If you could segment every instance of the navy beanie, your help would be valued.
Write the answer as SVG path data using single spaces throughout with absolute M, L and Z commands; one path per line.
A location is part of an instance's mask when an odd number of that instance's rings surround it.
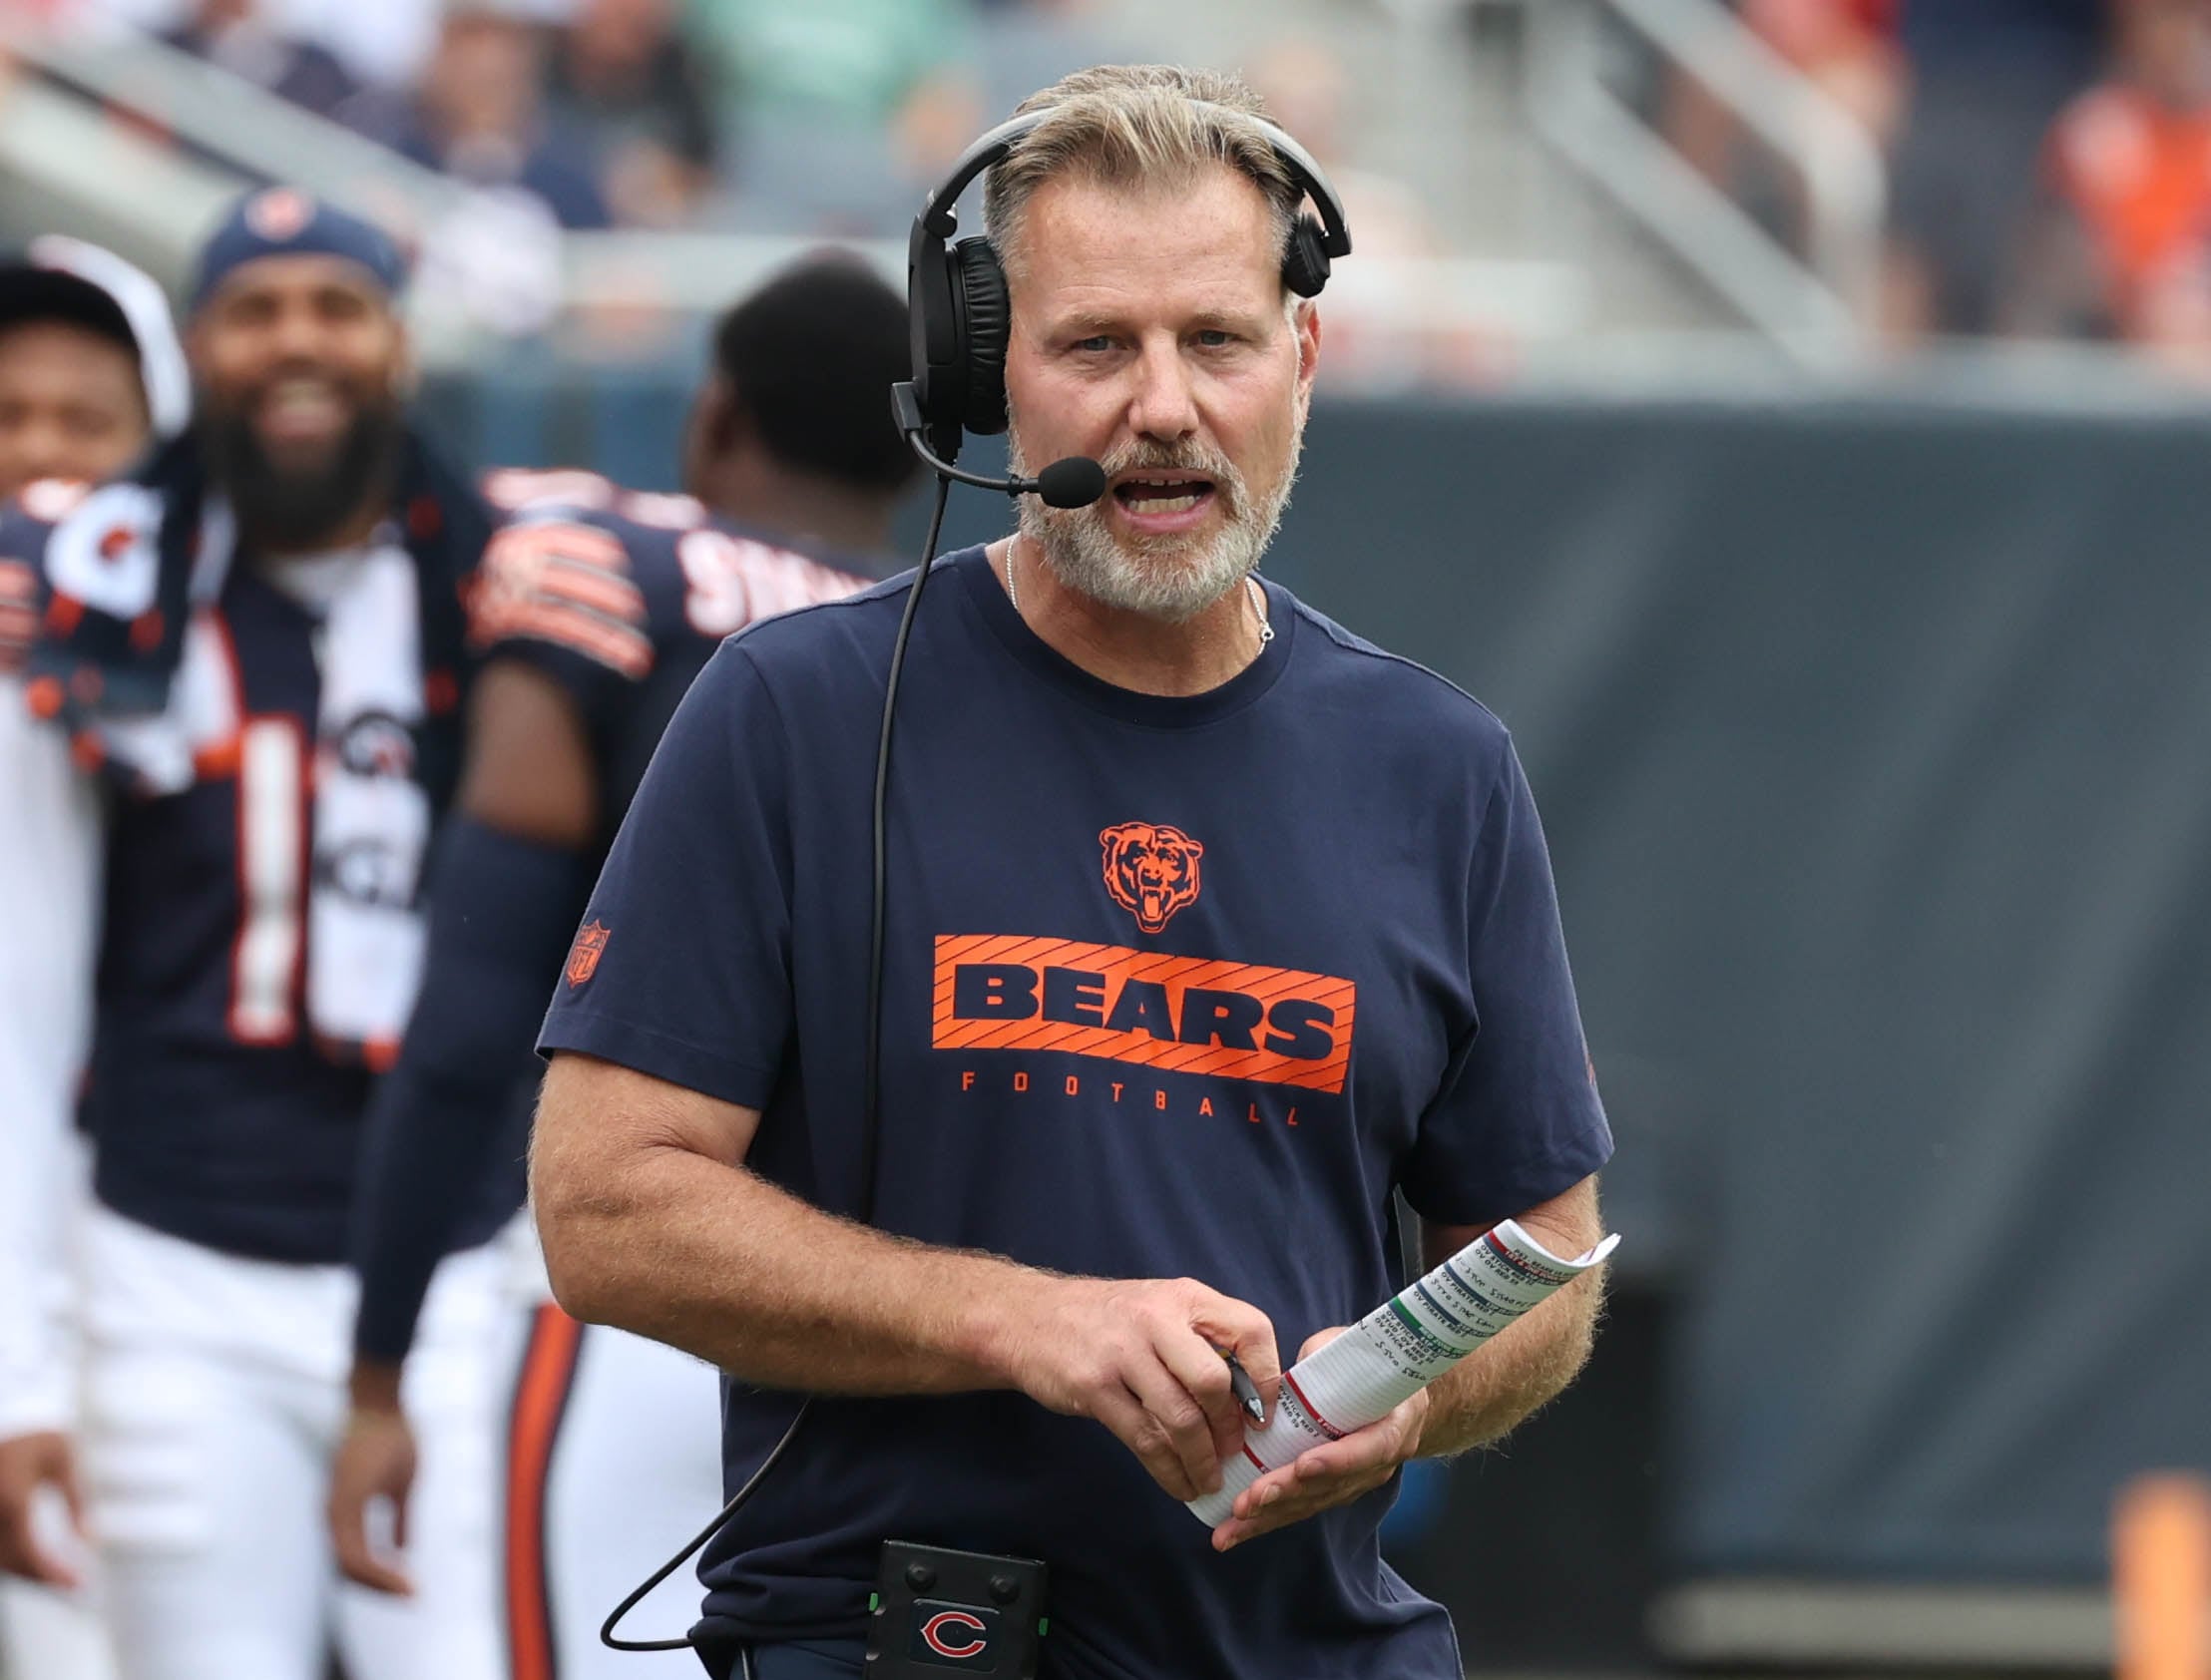
M 372 224 L 293 188 L 278 186 L 255 191 L 239 201 L 204 247 L 189 307 L 196 313 L 229 274 L 246 262 L 267 256 L 317 254 L 348 259 L 368 271 L 386 293 L 396 299 L 406 280 L 406 263 L 394 241 Z

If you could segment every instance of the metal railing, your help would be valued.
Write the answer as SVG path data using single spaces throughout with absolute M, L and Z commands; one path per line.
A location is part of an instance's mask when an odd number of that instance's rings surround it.
M 624 345 L 626 328 L 644 319 L 646 342 L 675 319 L 710 313 L 822 238 L 801 234 L 562 230 L 516 218 L 513 195 L 488 194 L 428 170 L 334 123 L 301 110 L 221 68 L 142 36 L 112 29 L 95 35 L 36 27 L 0 12 L 0 51 L 36 74 L 21 81 L 57 123 L 72 97 L 81 103 L 72 134 L 92 135 L 104 112 L 128 114 L 121 133 L 140 131 L 132 168 L 112 171 L 96 186 L 103 220 L 132 220 L 141 256 L 176 276 L 213 218 L 225 172 L 235 185 L 277 179 L 372 214 L 410 235 L 422 254 L 413 312 L 422 354 L 433 365 L 463 365 L 495 352 L 505 336 L 566 327 L 585 356 Z M 1327 301 L 1336 347 L 1330 378 L 1370 389 L 1494 379 L 1502 345 L 1558 341 L 1587 328 L 1591 291 L 1573 264 L 1535 258 L 1408 257 L 1348 263 Z M 841 239 L 902 287 L 905 255 L 902 241 Z M 29 134 L 12 154 L 0 120 L 0 153 L 44 167 L 54 143 Z M 191 193 L 174 192 L 171 180 L 192 180 Z
M 1752 324 L 1807 364 L 1829 366 L 1856 361 L 1868 346 L 1873 322 L 1886 204 L 1886 174 L 1876 144 L 1846 112 L 1714 0 L 1518 0 L 1528 21 L 1530 112 L 1544 139 Z M 1607 84 L 1603 30 L 1608 25 L 1628 31 L 1675 73 L 1692 79 L 1786 165 L 1802 184 L 1807 211 L 1806 255 L 1801 260 L 1696 169 Z
M 1849 116 L 1712 0 L 1487 0 L 1517 5 L 1527 21 L 1527 106 L 1538 135 L 1757 330 L 1807 365 L 1848 365 L 1868 343 L 1885 201 L 1884 171 L 1875 147 Z M 142 238 L 169 249 L 176 272 L 208 222 L 221 181 L 285 180 L 409 229 L 430 258 L 414 309 L 426 358 L 448 364 L 471 361 L 499 342 L 502 324 L 470 278 L 469 250 L 524 261 L 528 228 L 505 240 L 498 199 L 431 171 L 211 64 L 134 33 L 45 30 L 0 11 L 0 48 L 45 80 L 23 80 L 0 128 L 48 167 L 54 191 L 77 191 L 111 222 L 133 216 Z M 1371 351 L 1358 383 L 1414 384 L 1444 357 L 1479 366 L 1483 343 L 1556 344 L 1595 324 L 1588 273 L 1560 259 L 1366 258 L 1348 267 L 1330 305 Z M 546 227 L 535 238 L 538 302 L 521 306 L 534 325 L 621 311 L 692 315 L 709 312 L 819 240 L 803 235 L 621 231 L 562 233 Z M 1802 180 L 1806 209 L 1806 255 L 1802 261 L 1692 166 L 1606 83 L 1606 27 L 1624 28 L 1674 72 L 1693 78 Z M 122 113 L 173 143 L 97 138 L 88 113 L 70 114 L 61 93 Z M 1391 0 L 1401 28 L 1415 25 L 1468 0 Z M 893 281 L 902 281 L 903 250 L 894 240 L 858 245 Z M 90 162 L 130 152 L 127 169 Z
M 0 8 L 0 51 L 42 73 L 48 80 L 79 91 L 243 179 L 284 180 L 421 226 L 462 207 L 468 190 L 360 135 L 300 108 L 221 67 L 137 32 L 116 27 L 44 26 Z
M 66 207 L 77 224 L 73 230 L 158 267 L 168 252 L 189 248 L 235 187 L 227 175 L 187 157 L 134 129 L 111 122 L 98 110 L 41 80 L 19 76 L 0 93 L 0 155 L 17 161 L 16 174 L 23 198 L 9 208 L 18 216 L 49 214 L 49 207 Z
M 67 121 L 63 108 L 74 100 L 85 145 L 95 153 L 128 150 L 133 164 L 81 187 L 107 220 L 127 222 L 142 256 L 159 272 L 178 276 L 229 197 L 246 185 L 280 180 L 369 213 L 416 243 L 435 238 L 439 230 L 464 225 L 474 197 L 467 189 L 333 122 L 297 108 L 245 79 L 143 34 L 116 26 L 46 25 L 0 8 L 0 57 L 15 61 L 18 72 L 10 100 L 31 99 L 53 128 Z M 431 360 L 465 357 L 481 334 L 464 298 L 425 286 L 414 306 L 418 338 Z M 19 134 L 6 155 L 17 172 L 66 173 L 70 150 L 48 134 Z

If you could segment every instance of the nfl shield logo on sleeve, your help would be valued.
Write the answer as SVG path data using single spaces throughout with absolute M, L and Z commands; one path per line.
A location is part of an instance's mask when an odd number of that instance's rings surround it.
M 567 984 L 572 989 L 580 988 L 593 978 L 608 940 L 610 929 L 595 919 L 579 931 L 565 970 Z

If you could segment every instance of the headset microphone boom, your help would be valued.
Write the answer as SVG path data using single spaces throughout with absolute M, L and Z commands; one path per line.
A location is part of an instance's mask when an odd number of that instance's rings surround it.
M 1035 479 L 1016 476 L 997 478 L 965 471 L 935 454 L 924 440 L 925 424 L 913 382 L 900 382 L 892 387 L 894 418 L 916 457 L 943 481 L 954 481 L 981 488 L 1001 491 L 1008 495 L 1037 494 L 1050 508 L 1073 509 L 1097 502 L 1106 491 L 1106 477 L 1100 463 L 1088 457 L 1068 457 L 1049 463 Z M 936 543 L 933 536 L 928 546 L 933 551 Z

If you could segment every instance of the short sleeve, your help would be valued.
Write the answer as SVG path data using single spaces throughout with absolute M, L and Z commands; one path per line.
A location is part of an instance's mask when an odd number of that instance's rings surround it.
M 498 532 L 487 547 L 470 601 L 469 628 L 471 647 L 486 657 L 517 657 L 545 671 L 567 690 L 596 728 L 619 704 L 623 693 L 650 674 L 656 661 L 647 606 L 621 539 L 580 519 L 530 515 Z
M 763 1108 L 787 1054 L 792 1020 L 790 946 L 792 865 L 788 816 L 788 755 L 781 720 L 757 670 L 737 643 L 725 643 L 701 673 L 677 708 L 616 838 L 561 977 L 538 1045 L 541 1051 L 582 1051 L 726 1101 Z
M 1468 965 L 1477 1023 L 1425 1116 L 1402 1172 L 1402 1187 L 1415 1210 L 1438 1223 L 1486 1227 L 1548 1201 L 1599 1168 L 1611 1154 L 1611 1135 L 1595 1085 L 1567 961 L 1550 865 L 1537 809 L 1519 760 L 1508 744 L 1481 826 L 1469 872 Z

